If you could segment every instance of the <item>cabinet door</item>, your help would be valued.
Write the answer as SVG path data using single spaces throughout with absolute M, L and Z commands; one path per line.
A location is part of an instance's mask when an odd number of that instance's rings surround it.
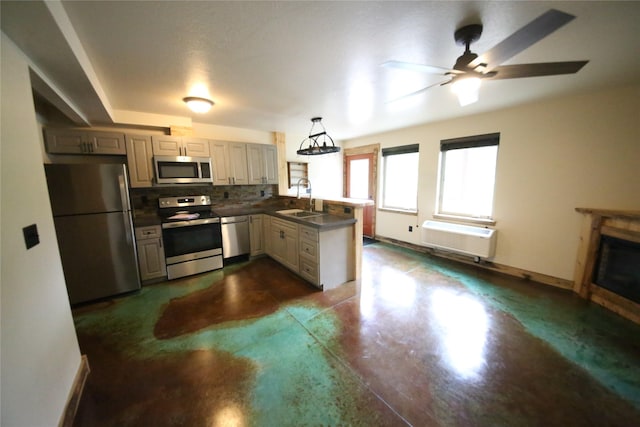
M 87 141 L 90 145 L 90 149 L 93 154 L 118 155 L 126 155 L 125 139 L 124 134 L 118 133 L 98 132 L 100 133 L 89 132 L 87 135 Z
M 297 273 L 299 270 L 299 262 L 298 237 L 297 233 L 293 233 L 290 231 L 285 231 L 284 237 L 285 245 L 284 264 Z
M 71 129 L 45 129 L 45 141 L 47 152 L 58 154 L 82 154 L 89 155 L 93 154 L 104 155 L 126 155 L 125 138 L 123 133 L 109 132 L 83 131 Z
M 137 243 L 137 247 L 141 280 L 146 280 L 166 276 L 166 267 L 164 255 L 161 245 L 161 238 L 151 239 L 139 240 Z
M 264 247 L 263 224 L 263 216 L 259 214 L 260 215 L 250 215 L 250 255 L 255 256 L 260 255 L 264 253 Z
M 224 141 L 210 141 L 210 149 L 212 160 L 213 174 L 214 180 L 213 185 L 227 185 L 231 184 L 230 180 L 229 159 L 229 150 L 228 143 Z
M 183 138 L 183 155 L 187 156 L 196 157 L 210 157 L 210 148 L 208 140 L 191 138 Z
M 72 154 L 83 154 L 88 151 L 86 143 L 84 139 L 85 132 L 81 131 L 76 131 L 65 129 L 45 129 L 45 137 L 46 151 L 49 153 Z
M 285 241 L 283 235 L 283 230 L 272 223 L 270 233 L 269 255 L 274 259 L 282 264 L 284 264 L 285 255 L 286 251 Z
M 247 156 L 248 172 L 249 184 L 254 185 L 261 184 L 265 184 L 264 166 L 262 146 L 259 144 L 247 144 Z
M 151 137 L 142 135 L 126 135 L 126 142 L 127 159 L 130 183 L 130 187 L 134 188 L 143 187 L 152 187 L 154 173 L 153 168 L 153 159 Z
M 153 154 L 161 156 L 182 156 L 182 138 L 174 136 L 166 136 L 153 136 L 152 139 Z
M 279 184 L 278 175 L 278 169 L 277 146 L 268 145 L 263 146 L 264 168 L 264 173 L 266 184 Z
M 247 165 L 247 144 L 243 143 L 229 143 L 229 152 L 230 160 L 229 165 L 231 174 L 230 175 L 232 179 L 232 184 L 240 185 L 242 184 L 246 185 L 249 183 Z
M 271 234 L 272 238 L 271 243 L 273 246 L 271 249 L 273 253 L 272 257 L 279 262 L 297 273 L 299 264 L 298 226 L 296 223 L 272 217 L 271 220 Z

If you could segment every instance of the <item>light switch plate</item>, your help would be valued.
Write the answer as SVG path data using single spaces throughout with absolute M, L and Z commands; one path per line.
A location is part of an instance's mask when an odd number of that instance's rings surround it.
M 36 223 L 31 225 L 23 228 L 23 232 L 26 248 L 27 250 L 39 244 L 39 237 Z
M 315 211 L 320 212 L 324 211 L 323 210 L 323 200 L 321 199 L 315 199 L 315 205 L 314 207 Z

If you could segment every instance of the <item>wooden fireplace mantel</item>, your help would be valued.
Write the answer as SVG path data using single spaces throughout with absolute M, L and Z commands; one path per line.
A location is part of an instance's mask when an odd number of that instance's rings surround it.
M 640 324 L 640 304 L 634 302 L 598 286 L 593 283 L 593 273 L 599 250 L 601 236 L 606 235 L 640 243 L 640 210 L 621 210 L 586 208 L 579 207 L 574 210 L 584 215 L 579 247 L 574 276 L 574 291 L 584 298 L 599 304 L 635 322 Z

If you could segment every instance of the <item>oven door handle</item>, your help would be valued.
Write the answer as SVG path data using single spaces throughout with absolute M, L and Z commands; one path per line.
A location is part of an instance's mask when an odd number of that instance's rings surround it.
M 220 223 L 220 218 L 206 218 L 204 219 L 191 220 L 163 223 L 162 225 L 162 229 L 178 228 L 183 227 L 199 225 L 210 224 Z

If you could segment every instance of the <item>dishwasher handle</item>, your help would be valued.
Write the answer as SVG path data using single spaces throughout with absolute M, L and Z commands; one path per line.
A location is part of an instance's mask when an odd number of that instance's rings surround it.
M 248 222 L 250 217 L 246 216 L 236 216 L 234 217 L 221 217 L 221 223 L 222 225 L 227 224 L 232 224 Z

